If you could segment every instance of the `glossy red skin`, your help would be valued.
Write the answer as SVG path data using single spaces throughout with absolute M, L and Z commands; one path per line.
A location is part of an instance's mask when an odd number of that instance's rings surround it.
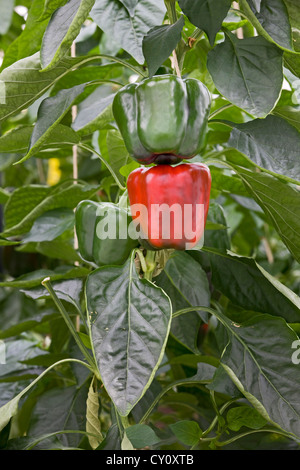
M 186 250 L 186 243 L 189 243 L 189 248 L 195 246 L 203 235 L 203 230 L 207 217 L 209 206 L 209 202 L 211 183 L 211 175 L 209 169 L 206 165 L 198 163 L 185 163 L 176 166 L 166 165 L 160 165 L 148 168 L 141 167 L 135 170 L 129 175 L 127 183 L 128 193 L 130 205 L 139 204 L 144 204 L 148 209 L 148 217 L 144 220 L 139 217 L 139 212 L 136 215 L 132 214 L 133 220 L 138 219 L 143 233 L 147 233 L 148 228 L 149 237 L 145 241 L 154 249 L 158 249 L 173 248 L 179 250 Z M 204 204 L 204 222 L 202 230 L 198 230 L 194 239 L 189 240 L 184 237 L 184 230 L 182 229 L 183 238 L 179 239 L 174 236 L 174 221 L 171 217 L 170 239 L 156 238 L 151 238 L 151 204 L 167 204 L 170 206 L 175 203 L 184 206 L 184 204 L 193 204 L 193 210 L 192 217 L 195 218 L 195 204 Z M 162 227 L 158 227 L 160 235 Z M 181 222 L 183 228 L 183 219 Z

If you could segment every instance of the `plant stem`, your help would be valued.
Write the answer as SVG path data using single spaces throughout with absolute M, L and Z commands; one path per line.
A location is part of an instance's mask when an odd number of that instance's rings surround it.
M 212 381 L 208 380 L 199 380 L 196 384 L 192 377 L 191 376 L 190 381 L 188 378 L 175 381 L 170 384 L 167 384 L 165 388 L 157 395 L 155 397 L 153 401 L 150 405 L 145 413 L 139 421 L 139 424 L 146 422 L 152 411 L 159 402 L 160 400 L 164 395 L 164 394 L 178 386 L 183 385 L 198 385 L 196 386 L 209 384 Z
M 147 270 L 147 266 L 145 258 L 141 250 L 140 249 L 136 249 L 136 254 L 137 252 L 141 265 L 142 271 L 145 273 Z
M 76 185 L 78 178 L 78 149 L 77 145 L 73 145 L 72 149 L 73 157 L 73 176 L 74 182 Z M 72 122 L 74 122 L 77 116 L 77 106 L 73 105 L 71 110 L 72 116 Z M 73 42 L 71 48 L 71 57 L 76 57 L 76 47 L 75 42 Z M 76 236 L 75 238 L 75 246 L 76 244 Z
M 191 35 L 190 38 L 195 39 L 193 40 L 197 40 L 200 39 L 203 35 L 204 34 L 203 30 L 199 29 L 200 28 L 195 28 L 195 29 Z
M 32 442 L 25 447 L 25 450 L 31 450 L 37 445 L 44 440 L 48 439 L 57 435 L 66 434 L 82 434 L 82 435 L 94 437 L 99 438 L 99 435 L 85 431 L 79 430 L 59 430 L 61 431 L 56 431 L 48 434 L 42 435 L 43 436 L 37 438 Z M 73 449 L 76 450 L 80 450 L 82 449 L 76 448 Z M 72 448 L 68 447 L 67 449 L 69 450 Z
M 42 159 L 36 158 L 36 161 L 37 167 L 40 183 L 44 184 L 46 183 L 46 179 L 44 170 L 43 163 Z
M 221 416 L 225 410 L 233 403 L 239 399 L 237 398 L 233 398 L 224 404 L 221 408 L 219 412 L 212 421 L 208 428 L 203 432 L 202 437 L 204 437 L 208 435 L 211 432 L 218 422 L 218 419 L 220 414 Z
M 176 71 L 176 75 L 180 78 L 181 78 L 181 72 L 179 66 L 176 50 L 173 50 L 172 55 L 173 59 L 173 63 L 175 71 Z
M 150 281 L 152 281 L 153 272 L 156 266 L 155 258 L 156 252 L 151 250 L 147 250 L 147 253 L 145 258 L 146 266 L 146 270 L 144 273 L 144 278 Z
M 176 311 L 178 312 L 173 313 L 172 318 L 175 318 L 183 314 L 188 313 L 194 310 L 198 310 L 205 311 L 214 315 L 216 314 L 216 311 L 213 309 L 208 307 L 202 306 L 196 306 L 194 307 L 190 307 L 183 309 Z
M 133 65 L 128 62 L 117 57 L 104 54 L 99 54 L 97 55 L 85 56 L 82 61 L 78 64 L 77 64 L 73 67 L 77 67 L 82 66 L 82 65 L 91 61 L 104 59 L 110 61 L 118 63 L 128 68 L 137 74 L 145 78 L 147 77 L 147 75 L 142 69 L 142 67 L 138 67 Z
M 173 64 L 172 64 L 177 76 L 181 79 L 181 69 L 180 64 L 182 64 L 183 54 L 184 56 L 185 44 L 183 40 L 182 39 L 183 45 L 184 46 L 180 47 L 181 42 L 173 51 L 172 54 L 172 60 Z M 176 6 L 176 1 L 174 0 L 165 0 L 165 4 L 170 23 L 171 24 L 172 24 L 176 23 L 178 19 L 177 15 Z
M 78 176 L 78 148 L 77 144 L 76 144 L 72 146 L 72 158 L 73 176 L 74 184 L 77 184 Z M 77 116 L 77 106 L 73 105 L 71 109 L 72 118 L 72 122 L 73 124 Z M 79 245 L 75 227 L 73 232 L 74 236 L 74 241 L 73 245 L 75 250 L 78 250 Z M 74 40 L 71 47 L 71 57 L 76 57 L 76 45 Z M 80 331 L 80 318 L 78 314 L 76 317 L 76 331 Z M 76 260 L 74 263 L 75 266 L 79 266 L 79 261 Z M 74 211 L 75 213 L 75 208 Z
M 213 118 L 218 114 L 225 110 L 226 109 L 230 108 L 234 106 L 232 103 L 228 103 L 230 104 L 227 104 L 216 110 L 210 114 L 209 119 L 209 120 Z
M 121 422 L 124 429 L 128 428 L 130 426 L 128 418 L 128 416 L 123 416 L 119 415 L 120 417 Z
M 266 432 L 283 435 L 284 436 L 297 442 L 299 442 L 299 438 L 298 440 L 296 436 L 293 436 L 286 432 L 272 428 L 260 428 L 262 429 L 258 429 L 245 432 L 237 435 L 225 441 L 215 441 L 216 446 L 221 447 L 228 445 L 235 441 L 251 434 L 257 433 L 260 432 Z
M 177 19 L 176 5 L 176 1 L 174 0 L 165 0 L 165 4 L 167 11 L 168 16 L 171 24 L 172 24 L 176 23 Z

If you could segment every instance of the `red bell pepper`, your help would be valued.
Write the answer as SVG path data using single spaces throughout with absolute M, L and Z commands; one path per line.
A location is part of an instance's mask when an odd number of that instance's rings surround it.
M 179 250 L 192 249 L 201 241 L 204 231 L 209 205 L 211 182 L 211 177 L 209 169 L 206 165 L 198 163 L 185 163 L 176 166 L 166 165 L 160 165 L 146 168 L 142 167 L 135 170 L 129 175 L 127 183 L 128 193 L 131 209 L 131 214 L 142 243 L 150 249 L 158 249 L 173 248 Z

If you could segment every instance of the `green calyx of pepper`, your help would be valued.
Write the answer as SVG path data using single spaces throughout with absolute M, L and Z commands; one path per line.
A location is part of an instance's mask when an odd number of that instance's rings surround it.
M 159 75 L 143 80 L 142 82 L 129 84 L 122 88 L 116 95 L 113 102 L 113 114 L 127 149 L 132 158 L 143 164 L 172 164 L 177 163 L 183 159 L 188 159 L 199 153 L 204 146 L 206 141 L 207 124 L 211 103 L 210 93 L 204 84 L 198 80 L 192 78 L 182 79 L 174 75 Z
M 127 260 L 133 248 L 138 247 L 138 241 L 129 237 L 127 229 L 132 219 L 126 207 L 120 206 L 116 204 L 107 202 L 102 202 L 98 203 L 90 200 L 84 200 L 79 203 L 75 212 L 75 226 L 78 243 L 78 249 L 81 256 L 85 261 L 94 263 L 99 266 L 110 265 L 121 265 Z M 105 232 L 108 227 L 113 227 L 113 233 L 109 234 Z M 119 231 L 120 225 L 124 231 Z M 127 235 L 122 232 L 127 231 Z

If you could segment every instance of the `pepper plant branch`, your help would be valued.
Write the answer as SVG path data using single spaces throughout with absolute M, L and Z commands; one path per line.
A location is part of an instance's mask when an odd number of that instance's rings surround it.
M 181 72 L 179 66 L 177 57 L 176 50 L 173 50 L 172 55 L 174 68 L 178 77 L 181 78 Z
M 141 264 L 142 271 L 145 273 L 147 270 L 147 266 L 145 258 L 141 250 L 140 249 L 136 249 L 136 253 L 138 256 L 139 260 Z
M 152 281 L 152 279 L 153 273 L 156 267 L 156 263 L 155 258 L 156 252 L 152 250 L 147 250 L 146 256 L 144 256 L 144 255 L 140 249 L 136 249 L 135 251 L 139 258 L 141 265 L 142 270 L 144 274 L 144 279 L 146 279 L 150 281 Z
M 172 318 L 175 318 L 183 314 L 188 313 L 192 311 L 198 310 L 205 311 L 212 314 L 217 316 L 217 314 L 216 310 L 213 309 L 208 307 L 202 306 L 192 306 L 194 307 L 190 307 L 183 309 L 181 309 L 176 312 L 175 311 L 172 315 Z
M 192 377 L 189 379 L 187 378 L 175 381 L 170 384 L 167 385 L 155 398 L 151 404 L 148 408 L 148 409 L 139 421 L 139 424 L 143 423 L 147 420 L 150 415 L 152 411 L 163 396 L 164 394 L 178 386 L 191 384 L 189 385 L 203 385 L 209 384 L 212 380 L 203 380 L 199 381 L 195 384 L 195 382 Z
M 190 38 L 195 39 L 193 40 L 197 40 L 201 38 L 204 34 L 203 30 L 202 30 L 197 27 L 196 27 L 192 34 L 191 33 Z
M 242 39 L 243 39 L 244 35 L 243 30 L 243 28 L 239 28 L 236 30 L 236 34 L 237 38 Z M 238 9 L 239 7 L 239 5 L 237 1 L 233 1 L 232 5 L 234 9 Z
M 77 144 L 76 144 L 72 146 L 72 158 L 73 178 L 74 184 L 77 184 L 78 176 L 78 148 Z M 77 116 L 77 106 L 73 105 L 71 109 L 72 118 L 72 122 L 73 124 Z M 78 251 L 78 240 L 75 227 L 74 228 L 73 234 L 74 244 L 74 249 Z M 76 56 L 76 45 L 74 40 L 71 47 L 71 57 L 75 58 Z M 78 314 L 76 317 L 76 330 L 79 331 L 80 329 L 80 319 Z M 76 261 L 73 263 L 78 266 L 80 262 Z
M 237 435 L 225 441 L 219 441 L 215 440 L 215 445 L 219 447 L 225 446 L 229 444 L 248 435 L 261 432 L 267 432 L 282 435 L 290 439 L 292 439 L 299 443 L 299 439 L 295 436 L 294 436 L 287 432 L 273 428 L 260 428 L 262 429 L 257 429 L 244 432 Z
M 233 398 L 224 404 L 221 408 L 218 413 L 212 421 L 208 428 L 202 433 L 202 437 L 205 437 L 212 432 L 212 431 L 218 422 L 219 418 L 219 416 L 223 414 L 226 409 L 232 404 L 238 400 L 240 398 Z
M 181 58 L 181 56 L 183 52 L 183 48 L 180 49 L 179 45 L 173 50 L 172 55 L 172 65 L 178 77 L 181 77 L 181 72 L 180 65 L 178 64 L 182 63 Z M 176 5 L 176 1 L 174 0 L 165 0 L 165 4 L 170 24 L 173 24 L 177 22 L 178 18 L 177 19 Z
M 220 113 L 225 110 L 234 106 L 232 103 L 229 103 L 216 110 L 211 113 L 209 117 L 209 120 L 213 118 Z
M 44 440 L 48 439 L 57 435 L 66 434 L 82 434 L 86 436 L 90 436 L 92 437 L 99 438 L 99 435 L 87 431 L 77 430 L 59 430 L 61 431 L 57 431 L 47 434 L 45 434 L 38 438 L 33 441 L 25 447 L 25 450 L 31 450 L 37 445 Z M 67 447 L 68 451 L 69 450 L 73 448 Z M 74 450 L 78 450 L 77 446 Z
M 150 281 L 152 281 L 153 272 L 154 272 L 156 266 L 155 257 L 156 252 L 152 250 L 147 250 L 147 253 L 145 258 L 146 264 L 146 270 L 144 274 L 144 278 Z
M 74 182 L 76 185 L 78 178 L 78 148 L 76 144 L 72 146 L 73 158 L 73 176 Z M 72 122 L 74 122 L 77 116 L 77 106 L 73 105 L 71 110 L 72 114 Z M 71 48 L 71 57 L 76 57 L 76 47 L 75 42 L 73 42 Z
M 168 16 L 171 24 L 172 24 L 176 23 L 177 19 L 176 4 L 176 0 L 165 0 L 165 4 L 167 11 Z

